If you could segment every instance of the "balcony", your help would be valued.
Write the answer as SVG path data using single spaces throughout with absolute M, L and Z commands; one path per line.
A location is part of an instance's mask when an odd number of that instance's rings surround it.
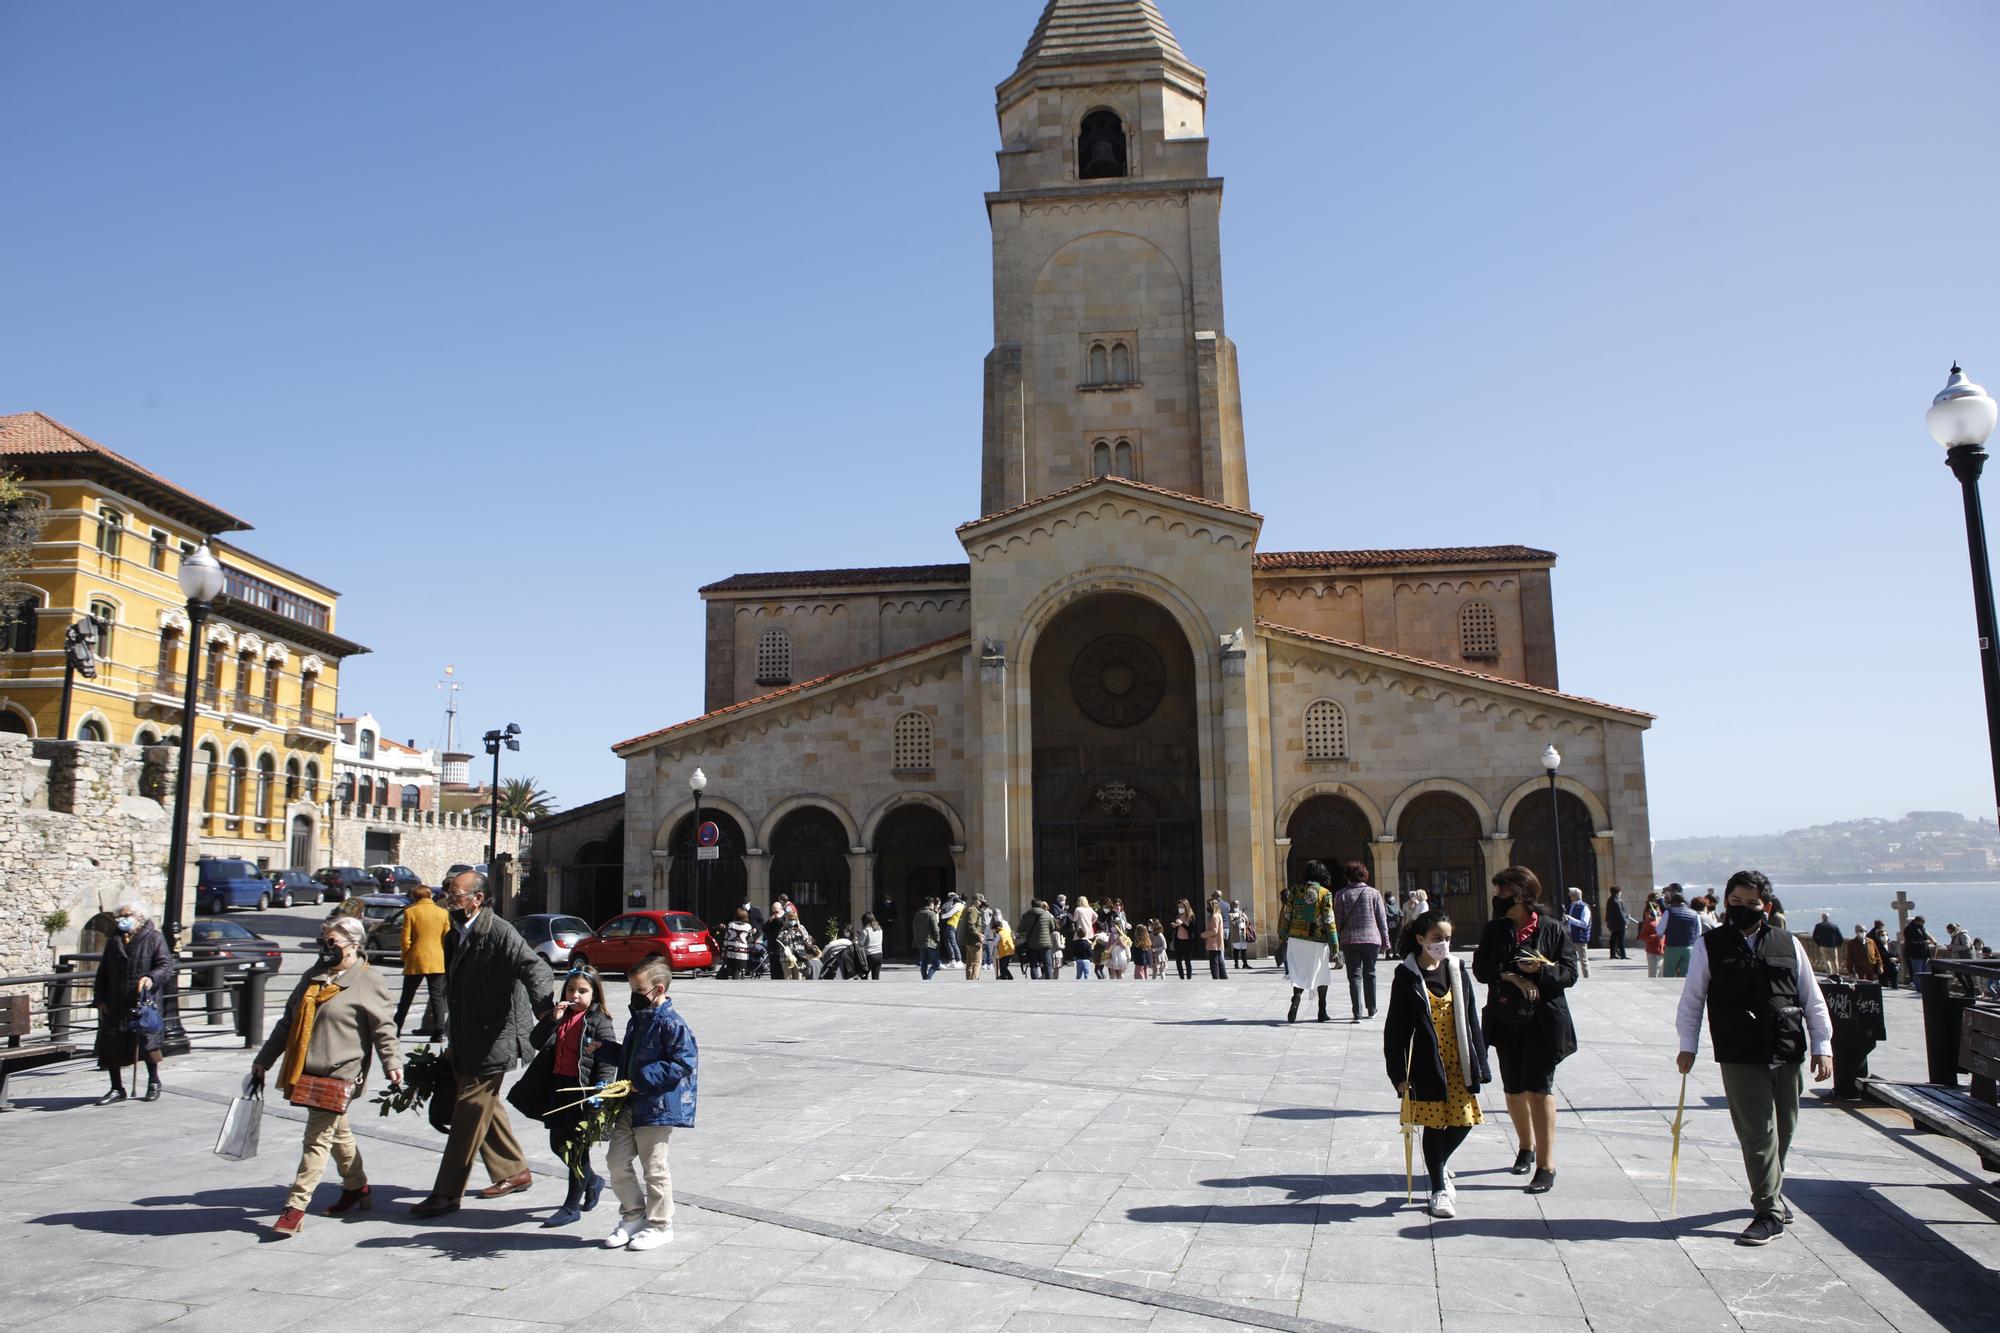
M 186 681 L 184 674 L 165 671 L 142 673 L 140 684 L 141 701 L 157 706 L 177 710 L 182 707 Z
M 288 717 L 286 729 L 288 741 L 333 741 L 337 739 L 333 714 L 309 708 L 286 709 Z
M 232 712 L 239 718 L 268 722 L 275 720 L 276 708 L 270 701 L 249 691 L 237 690 L 232 694 Z

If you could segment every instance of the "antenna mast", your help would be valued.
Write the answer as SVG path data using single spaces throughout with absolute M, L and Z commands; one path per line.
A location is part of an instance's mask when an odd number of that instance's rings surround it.
M 445 753 L 455 752 L 455 724 L 457 712 L 456 700 L 458 691 L 463 683 L 455 678 L 455 666 L 448 664 L 444 669 L 444 678 L 436 682 L 436 687 L 447 692 Z

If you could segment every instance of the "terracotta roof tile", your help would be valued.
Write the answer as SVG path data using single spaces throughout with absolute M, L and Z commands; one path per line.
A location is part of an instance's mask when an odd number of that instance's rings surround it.
M 1656 715 L 1586 697 L 1396 652 L 1360 643 L 1339 639 L 1260 618 L 1254 623 L 1259 628 L 1403 663 L 1445 672 L 1490 684 L 1528 691 L 1568 702 L 1652 720 Z
M 709 721 L 875 670 L 896 661 L 925 654 L 949 645 L 970 643 L 970 633 L 960 633 L 862 663 L 843 670 L 800 682 L 719 708 L 685 721 L 616 743 L 611 747 L 614 753 Z
M 250 524 L 97 442 L 37 411 L 0 415 L 0 456 L 46 456 L 68 454 L 97 457 L 165 489 L 186 502 L 206 511 L 216 522 L 213 531 L 250 530 Z
M 907 584 L 933 584 L 960 585 L 970 582 L 970 565 L 962 562 L 951 564 L 743 573 L 700 587 L 700 593 Z
M 1254 558 L 1258 570 L 1374 568 L 1408 565 L 1445 564 L 1506 564 L 1552 562 L 1557 558 L 1555 553 L 1520 545 L 1470 547 L 1264 552 Z
M 1089 479 L 961 524 L 955 531 L 962 532 L 1099 486 L 1123 488 L 1170 498 L 1233 514 L 1261 520 L 1262 516 L 1253 511 L 1134 480 L 1109 476 Z

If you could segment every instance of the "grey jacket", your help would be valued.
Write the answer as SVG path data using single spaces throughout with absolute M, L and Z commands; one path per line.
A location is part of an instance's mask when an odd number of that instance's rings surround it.
M 490 908 L 482 908 L 462 940 L 456 922 L 445 938 L 449 1053 L 453 1072 L 467 1078 L 503 1073 L 536 1054 L 531 1038 L 537 1018 L 551 1010 L 553 981 L 547 964 L 521 938 L 511 924 L 497 917 Z
M 361 1075 L 365 1050 L 372 1047 L 385 1073 L 401 1069 L 402 1059 L 394 1022 L 394 1003 L 380 971 L 359 960 L 332 982 L 340 988 L 339 994 L 317 1006 L 302 1073 L 353 1080 Z M 300 980 L 255 1061 L 275 1074 L 282 1074 L 286 1049 L 305 989 L 326 983 L 326 968 L 314 967 Z

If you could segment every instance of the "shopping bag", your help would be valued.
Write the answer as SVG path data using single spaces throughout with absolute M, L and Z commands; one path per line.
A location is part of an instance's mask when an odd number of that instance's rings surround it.
M 239 1093 L 230 1103 L 213 1151 L 217 1155 L 226 1159 L 240 1161 L 254 1158 L 258 1150 L 263 1109 L 263 1093 L 261 1085 L 247 1076 Z

